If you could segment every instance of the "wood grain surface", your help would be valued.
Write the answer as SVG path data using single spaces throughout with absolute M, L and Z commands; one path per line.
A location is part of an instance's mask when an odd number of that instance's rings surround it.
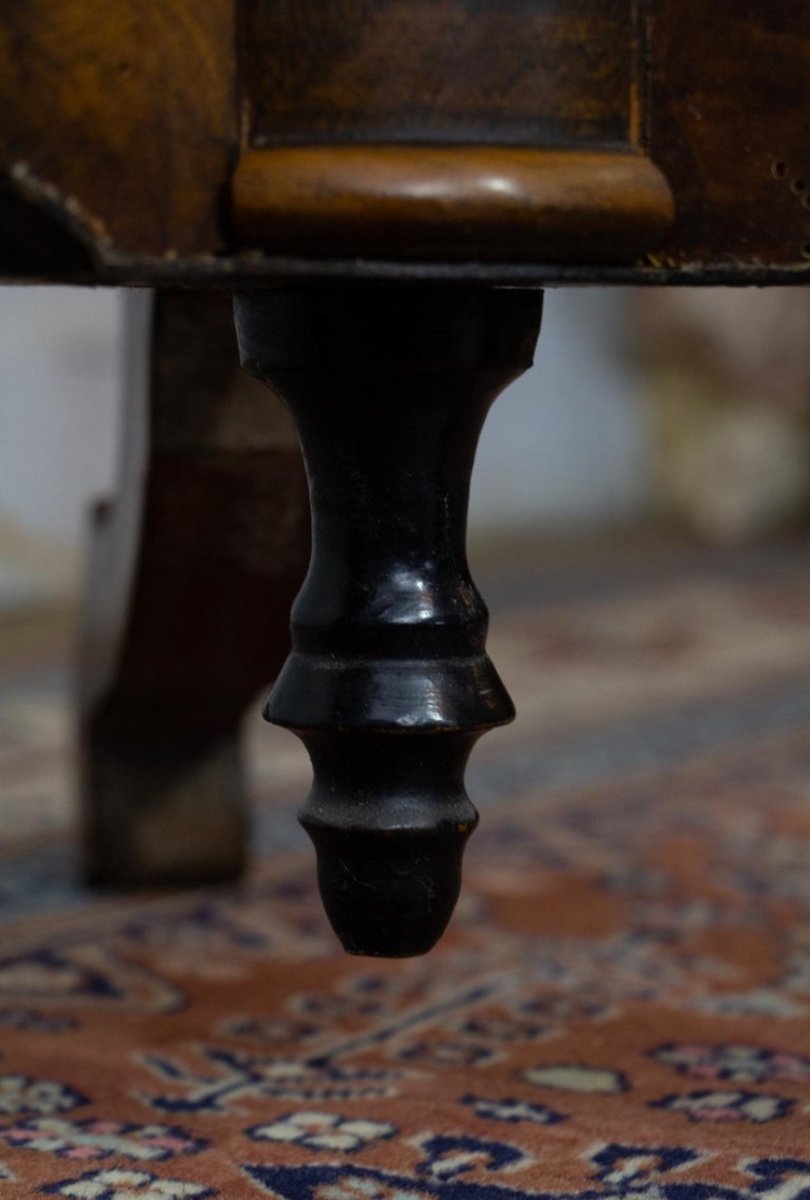
M 635 0 L 243 0 L 240 34 L 242 85 L 251 105 L 250 141 L 252 145 L 347 141 L 553 145 L 626 145 L 632 141 L 638 66 Z
M 649 114 L 651 153 L 673 188 L 679 216 L 663 253 L 655 256 L 652 263 L 679 268 L 714 263 L 733 267 L 769 263 L 806 268 L 810 262 L 810 0 L 713 0 L 708 4 L 655 0 Z
M 92 8 L 81 0 L 30 0 L 0 10 L 0 275 L 122 283 L 286 281 L 305 278 L 513 282 L 795 283 L 810 278 L 810 0 L 712 0 L 710 6 L 676 0 L 376 0 L 144 0 L 113 0 Z M 667 239 L 620 263 L 604 263 L 586 235 L 574 262 L 563 244 L 515 239 L 501 261 L 466 258 L 449 240 L 443 253 L 428 245 L 421 260 L 392 247 L 365 258 L 320 249 L 308 255 L 280 233 L 273 243 L 235 222 L 230 190 L 240 153 L 305 146 L 359 145 L 618 151 L 641 148 L 672 188 L 676 216 Z
M 111 250 L 126 255 L 178 256 L 216 252 L 225 247 L 226 226 L 220 206 L 236 150 L 235 14 L 232 0 L 112 0 L 92 5 L 83 0 L 27 0 L 21 4 L 4 4 L 0 13 L 0 164 L 19 194 L 45 209 L 102 257 Z

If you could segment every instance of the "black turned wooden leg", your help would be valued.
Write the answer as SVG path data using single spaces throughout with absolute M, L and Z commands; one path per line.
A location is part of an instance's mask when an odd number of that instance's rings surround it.
M 125 424 L 118 496 L 96 510 L 80 655 L 80 758 L 86 878 L 98 884 L 174 884 L 217 880 L 238 874 L 245 857 L 247 821 L 239 739 L 240 719 L 261 688 L 273 680 L 289 648 L 288 611 L 305 569 L 309 543 L 306 484 L 294 430 L 282 406 L 270 402 L 265 389 L 240 371 L 229 294 L 213 290 L 132 294 L 128 297 Z
M 447 926 L 460 888 L 462 850 L 478 816 L 463 786 L 466 761 L 480 734 L 513 718 L 513 706 L 485 651 L 487 611 L 469 575 L 464 544 L 469 483 L 478 436 L 489 406 L 501 390 L 531 364 L 540 321 L 542 294 L 512 290 L 403 287 L 244 292 L 236 297 L 236 322 L 243 365 L 286 399 L 295 417 L 308 470 L 313 524 L 313 554 L 307 578 L 293 609 L 293 650 L 267 702 L 266 717 L 300 735 L 312 759 L 315 781 L 300 818 L 316 847 L 321 894 L 333 927 L 348 952 L 402 957 L 425 953 Z

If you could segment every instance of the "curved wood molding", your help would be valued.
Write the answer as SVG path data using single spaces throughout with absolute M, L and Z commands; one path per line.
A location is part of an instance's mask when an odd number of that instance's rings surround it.
M 674 205 L 667 182 L 651 161 L 637 153 L 493 147 L 443 147 L 366 144 L 270 148 L 247 151 L 239 162 L 233 183 L 234 219 L 239 244 L 274 253 L 327 256 L 445 261 L 629 261 L 656 246 L 674 218 Z

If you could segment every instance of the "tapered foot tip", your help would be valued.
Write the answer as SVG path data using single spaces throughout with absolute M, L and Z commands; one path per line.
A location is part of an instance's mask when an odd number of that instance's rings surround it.
M 436 945 L 447 927 L 459 895 L 463 850 L 473 824 L 428 831 L 339 831 L 304 819 L 303 823 L 315 845 L 318 858 L 318 878 L 322 901 L 331 924 L 345 951 L 358 956 L 400 958 L 424 955 Z

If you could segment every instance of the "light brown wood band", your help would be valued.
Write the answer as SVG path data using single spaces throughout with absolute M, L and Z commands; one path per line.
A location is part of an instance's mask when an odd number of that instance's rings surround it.
M 655 246 L 674 218 L 673 201 L 666 179 L 650 161 L 638 153 L 491 147 L 441 147 L 365 144 L 254 149 L 243 154 L 233 182 L 234 220 L 239 244 L 278 254 L 373 258 L 392 260 L 539 262 L 629 261 Z

